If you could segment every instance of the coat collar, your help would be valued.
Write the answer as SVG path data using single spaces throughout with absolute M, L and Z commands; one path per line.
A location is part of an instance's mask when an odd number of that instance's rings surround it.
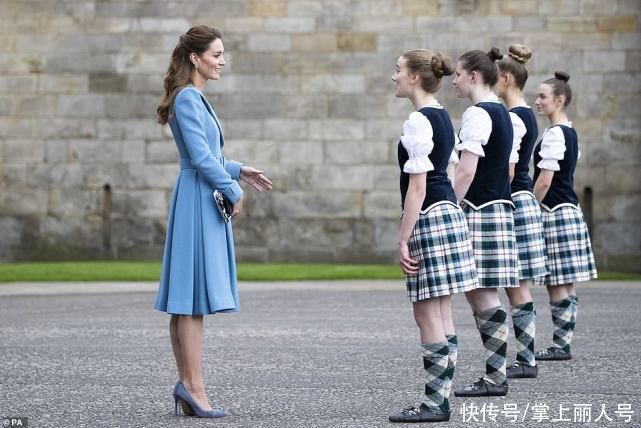
M 189 85 L 192 87 L 198 92 L 200 96 L 202 101 L 205 105 L 209 113 L 212 117 L 218 128 L 220 136 L 221 136 L 221 147 L 224 145 L 223 134 L 222 128 L 218 119 L 213 109 L 207 99 L 204 95 L 196 86 L 192 85 Z

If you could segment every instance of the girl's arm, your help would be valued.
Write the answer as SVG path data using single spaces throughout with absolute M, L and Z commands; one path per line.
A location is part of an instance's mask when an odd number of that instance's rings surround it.
M 415 274 L 418 270 L 418 262 L 410 258 L 408 243 L 417 221 L 419 217 L 421 208 L 426 194 L 426 173 L 412 174 L 410 176 L 408 189 L 404 203 L 404 210 L 402 220 L 398 245 L 399 259 L 402 269 L 405 274 Z

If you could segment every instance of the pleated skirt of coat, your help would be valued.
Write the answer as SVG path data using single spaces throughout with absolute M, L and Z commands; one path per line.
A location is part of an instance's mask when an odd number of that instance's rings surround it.
M 169 210 L 165 246 L 159 288 L 154 309 L 172 314 L 193 315 L 203 315 L 221 312 L 235 312 L 239 310 L 235 256 L 231 222 L 225 223 L 217 210 L 212 195 L 213 189 L 202 177 L 196 169 L 182 169 L 176 181 Z

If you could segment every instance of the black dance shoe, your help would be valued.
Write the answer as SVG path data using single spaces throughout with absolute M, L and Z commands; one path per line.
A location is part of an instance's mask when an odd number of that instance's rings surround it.
M 471 385 L 461 389 L 454 391 L 454 395 L 458 397 L 474 397 L 497 396 L 503 396 L 507 395 L 508 389 L 508 383 L 506 381 L 499 385 L 497 385 L 487 382 L 484 378 L 480 378 L 478 381 Z
M 550 347 L 540 351 L 535 354 L 535 359 L 538 361 L 554 361 L 569 360 L 573 358 L 570 352 L 567 352 L 560 348 L 556 347 Z
M 538 372 L 537 366 L 531 366 L 520 362 L 516 362 L 509 366 L 506 370 L 507 379 L 526 378 L 537 378 Z
M 397 423 L 409 423 L 432 422 L 445 422 L 450 420 L 450 412 L 443 412 L 439 410 L 430 408 L 424 404 L 422 404 L 418 407 L 411 406 L 402 410 L 400 413 L 389 416 L 389 421 Z

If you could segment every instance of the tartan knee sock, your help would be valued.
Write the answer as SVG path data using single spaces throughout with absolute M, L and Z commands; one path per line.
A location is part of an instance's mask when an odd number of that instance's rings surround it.
M 430 408 L 435 409 L 442 410 L 444 403 L 444 394 L 446 375 L 448 367 L 448 342 L 440 342 L 438 343 L 422 344 L 423 352 L 423 361 L 426 374 L 426 380 L 423 403 Z
M 553 343 L 556 347 L 560 348 L 566 352 L 570 352 L 570 347 L 574 326 L 572 319 L 572 301 L 569 297 L 556 302 L 550 302 L 551 313 L 554 326 Z
M 534 366 L 535 364 L 534 346 L 536 322 L 536 310 L 533 302 L 529 302 L 524 304 L 512 306 L 511 311 L 514 332 L 516 340 L 516 348 L 517 352 L 516 361 L 527 365 Z
M 506 381 L 506 359 L 507 343 L 509 332 L 507 320 L 507 314 L 501 305 L 475 314 L 476 323 L 480 333 L 483 344 L 486 350 L 486 373 L 484 378 L 491 383 L 498 385 Z
M 575 295 L 569 295 L 568 297 L 572 302 L 571 309 L 572 307 L 572 323 L 573 327 L 575 327 L 578 309 L 578 297 Z
M 444 394 L 444 406 L 443 404 L 444 411 L 449 411 L 449 397 L 451 393 L 452 386 L 452 382 L 456 365 L 457 360 L 458 346 L 458 340 L 456 335 L 446 335 L 448 343 L 448 361 Z

